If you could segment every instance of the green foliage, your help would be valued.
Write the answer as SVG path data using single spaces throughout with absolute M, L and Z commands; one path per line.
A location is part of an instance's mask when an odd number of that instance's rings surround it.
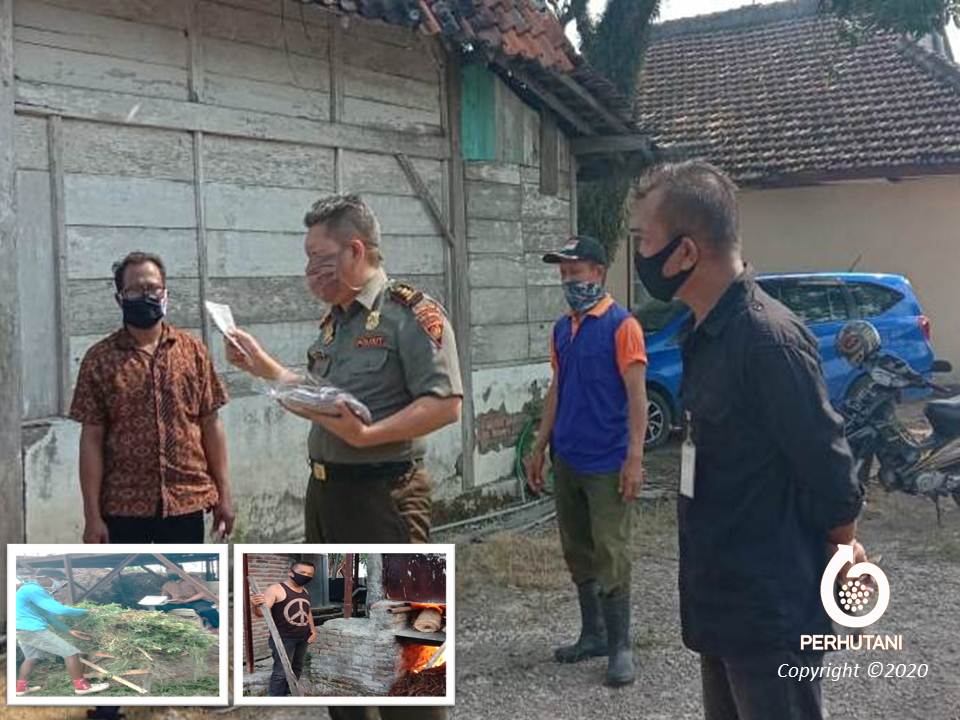
M 659 12 L 660 0 L 609 0 L 602 16 L 596 22 L 587 15 L 586 3 L 569 0 L 562 9 L 566 14 L 560 14 L 561 21 L 575 21 L 581 40 L 581 52 L 591 67 L 604 75 L 627 98 L 634 99 L 645 47 L 649 36 L 649 25 Z M 604 180 L 578 183 L 578 232 L 596 237 L 604 244 L 611 259 L 615 256 L 621 240 L 626 236 L 626 203 L 631 177 L 613 176 Z
M 215 662 L 218 639 L 216 635 L 204 629 L 196 622 L 158 611 L 133 610 L 117 604 L 99 605 L 83 601 L 76 606 L 91 611 L 71 622 L 72 628 L 91 635 L 91 641 L 68 638 L 97 665 L 117 675 L 135 669 L 150 669 L 152 685 L 150 695 L 182 696 L 215 695 L 218 690 L 218 670 Z M 39 662 L 31 679 L 43 686 L 43 696 L 73 696 L 73 688 L 62 661 L 55 659 Z M 107 678 L 111 687 L 102 694 L 112 696 L 134 696 L 138 693 Z M 128 677 L 135 684 L 145 683 L 144 676 Z M 110 658 L 92 656 L 95 652 L 106 653 Z
M 916 39 L 928 34 L 940 32 L 950 22 L 960 26 L 960 0 L 821 0 L 821 9 L 825 12 L 834 13 L 845 21 L 846 28 L 852 37 L 859 37 L 878 30 L 886 30 L 905 34 Z
M 145 659 L 142 650 L 161 660 L 177 658 L 176 662 L 183 662 L 183 655 L 189 655 L 196 664 L 200 664 L 217 641 L 216 636 L 202 628 L 198 623 L 173 615 L 158 611 L 133 610 L 116 604 L 98 605 L 81 603 L 77 606 L 91 611 L 74 623 L 74 628 L 92 635 L 95 649 L 121 659 L 130 659 L 141 666 Z

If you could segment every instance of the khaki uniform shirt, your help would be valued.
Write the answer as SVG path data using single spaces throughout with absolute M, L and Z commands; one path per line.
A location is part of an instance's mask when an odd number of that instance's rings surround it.
M 443 308 L 434 300 L 405 284 L 390 282 L 383 270 L 379 270 L 365 285 L 346 311 L 335 305 L 321 323 L 320 336 L 308 350 L 308 370 L 317 379 L 351 393 L 370 409 L 374 422 L 398 412 L 423 395 L 450 397 L 463 395 L 455 337 Z M 349 464 L 404 461 L 422 458 L 425 448 L 424 438 L 366 448 L 354 448 L 314 422 L 309 437 L 310 458 L 320 462 Z

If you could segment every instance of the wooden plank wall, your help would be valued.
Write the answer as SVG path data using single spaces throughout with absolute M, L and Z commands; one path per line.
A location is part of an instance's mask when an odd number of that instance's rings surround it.
M 542 252 L 561 246 L 572 232 L 569 141 L 561 134 L 557 148 L 560 183 L 558 195 L 543 195 L 540 190 L 540 119 L 536 110 L 524 104 L 501 80 L 497 79 L 497 158 L 491 162 L 467 162 L 467 219 L 471 298 L 472 345 L 473 361 L 478 366 L 516 365 L 549 358 L 548 338 L 553 321 L 566 309 L 556 268 L 542 264 Z
M 158 252 L 168 264 L 172 323 L 203 334 L 202 301 L 207 298 L 232 304 L 236 317 L 285 363 L 302 365 L 323 309 L 307 293 L 303 278 L 303 214 L 317 197 L 337 190 L 363 192 L 380 218 L 388 272 L 414 282 L 446 303 L 444 244 L 391 153 L 404 150 L 446 210 L 446 160 L 449 152 L 443 107 L 441 52 L 426 39 L 407 30 L 352 20 L 344 27 L 323 10 L 287 0 L 140 0 L 15 0 L 14 7 L 17 118 L 15 139 L 18 181 L 23 207 L 18 219 L 22 242 L 18 253 L 24 364 L 30 363 L 23 394 L 24 417 L 35 419 L 63 414 L 80 360 L 88 348 L 119 325 L 119 312 L 112 297 L 111 264 L 134 248 Z M 250 391 L 240 374 L 226 372 L 234 395 Z M 227 372 L 220 341 L 212 343 L 218 368 Z M 58 134 L 48 133 L 51 117 L 61 118 Z M 63 360 L 50 350 L 60 340 L 65 348 Z M 68 303 L 58 302 L 59 282 Z M 62 361 L 70 368 L 60 381 Z
M 17 158 L 11 142 L 0 141 L 0 294 L 0 385 L 0 497 L 5 498 L 0 508 L 0 539 L 4 544 L 24 542 L 24 516 L 10 499 L 23 497 L 24 488 L 22 466 L 20 459 L 21 415 L 21 380 L 18 284 L 17 280 L 16 173 Z M 12 37 L 12 0 L 0 0 L 0 138 L 10 138 L 14 132 L 14 64 Z M 6 612 L 7 598 L 5 593 L 0 599 L 0 626 L 6 634 Z M 6 577 L 6 552 L 0 559 L 0 577 Z

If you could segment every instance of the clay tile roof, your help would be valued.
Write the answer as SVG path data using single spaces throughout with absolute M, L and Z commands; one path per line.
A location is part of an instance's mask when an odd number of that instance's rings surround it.
M 601 131 L 609 131 L 611 127 L 591 105 L 558 80 L 557 75 L 568 76 L 627 126 L 632 126 L 631 105 L 605 78 L 588 66 L 568 40 L 559 21 L 544 0 L 318 0 L 324 4 L 336 8 L 342 12 L 418 29 L 425 34 L 444 37 L 480 58 L 486 58 L 510 78 L 511 70 L 522 71 L 546 87 L 564 102 L 573 106 L 583 119 Z
M 682 155 L 704 157 L 729 171 L 740 184 L 768 184 L 830 177 L 922 174 L 960 163 L 960 68 L 941 56 L 891 33 L 877 33 L 854 44 L 842 34 L 839 20 L 818 14 L 816 0 L 797 0 L 663 23 L 655 27 L 640 78 L 635 119 L 658 145 Z

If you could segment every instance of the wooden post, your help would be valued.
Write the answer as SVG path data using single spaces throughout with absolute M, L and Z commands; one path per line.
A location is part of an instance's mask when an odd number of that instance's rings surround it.
M 143 695 L 147 694 L 147 690 L 117 675 L 113 674 L 99 666 L 81 657 L 80 662 L 123 685 L 128 687 Z
M 74 605 L 76 603 L 75 592 L 75 587 L 71 562 L 68 554 L 63 554 L 63 561 L 64 569 L 67 581 L 67 585 L 68 597 L 70 605 Z
M 448 184 L 450 230 L 455 242 L 452 271 L 454 294 L 451 303 L 457 340 L 460 367 L 464 394 L 463 398 L 461 420 L 462 466 L 462 490 L 469 490 L 475 486 L 474 452 L 475 438 L 475 426 L 472 375 L 469 266 L 466 217 L 466 201 L 463 156 L 461 138 L 461 75 L 459 58 L 455 50 L 447 54 L 446 77 L 447 118 L 451 152 L 448 168 L 450 180 Z
M 252 626 L 252 615 L 249 602 L 243 603 L 244 615 L 244 641 L 245 657 L 247 662 L 248 672 L 252 674 L 255 670 L 255 664 L 253 647 Z M 244 597 L 250 597 L 248 554 L 243 554 L 242 570 L 243 574 L 244 592 Z
M 121 571 L 135 559 L 137 555 L 129 555 L 116 567 L 110 571 L 107 575 L 100 579 L 88 589 L 84 591 L 77 597 L 77 601 L 81 601 L 98 588 L 110 581 L 114 578 L 119 575 Z
M 202 54 L 201 31 L 199 12 L 197 0 L 186 0 L 188 52 L 188 66 L 189 94 L 191 102 L 201 102 L 204 95 L 204 68 Z
M 3 544 L 24 542 L 23 467 L 21 459 L 21 416 L 22 412 L 19 299 L 17 277 L 16 215 L 14 133 L 14 76 L 12 0 L 0 0 L 0 139 L 0 266 L 0 402 L 0 495 L 4 500 L 0 505 L 0 540 Z M 6 593 L 0 593 L 0 626 L 6 627 Z M 0 577 L 7 577 L 6 552 L 0 554 Z
M 56 294 L 55 313 L 57 328 L 56 334 L 58 365 L 57 382 L 58 412 L 65 416 L 69 412 L 68 397 L 70 381 L 69 330 L 67 303 L 67 287 L 68 277 L 63 156 L 62 119 L 58 114 L 47 118 L 47 137 L 49 164 L 49 174 L 54 264 L 53 268 Z
M 208 295 L 209 277 L 207 246 L 207 239 L 205 230 L 204 171 L 203 157 L 204 149 L 204 134 L 200 131 L 192 132 L 192 147 L 194 170 L 194 189 L 195 211 L 199 307 L 202 338 L 205 345 L 210 346 L 210 319 L 205 306 Z
M 327 607 L 330 603 L 329 585 L 330 573 L 328 555 L 323 554 L 319 556 L 319 561 L 317 571 L 317 575 L 322 577 L 322 583 L 320 587 L 320 607 Z
M 353 561 L 354 555 L 350 553 L 346 553 L 344 563 L 344 589 L 343 612 L 343 617 L 349 619 L 352 615 L 353 604 L 352 600 L 353 586 Z
M 294 673 L 277 628 L 271 614 L 268 610 L 267 612 L 263 612 L 262 616 L 266 624 L 274 643 L 278 655 L 281 661 L 291 693 L 298 697 L 303 697 L 303 692 L 298 679 Z M 261 593 L 255 579 L 249 578 L 249 585 L 250 589 L 255 595 Z M 249 605 L 249 598 L 247 602 Z

